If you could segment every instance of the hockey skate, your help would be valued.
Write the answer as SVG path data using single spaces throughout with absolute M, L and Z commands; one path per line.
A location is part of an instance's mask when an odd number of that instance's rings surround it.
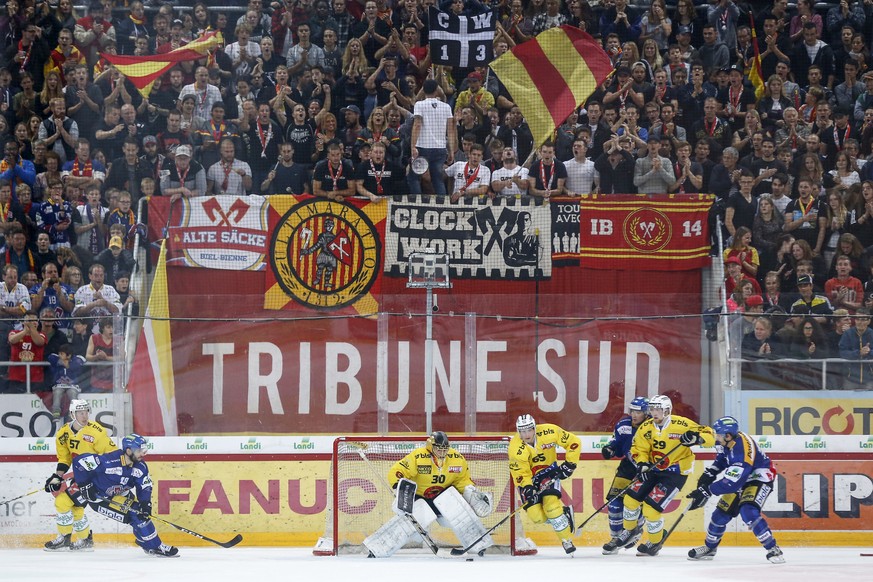
M 657 556 L 661 548 L 660 544 L 654 544 L 650 542 L 643 543 L 645 544 L 640 544 L 637 548 L 637 556 L 648 556 L 652 557 Z
M 86 538 L 78 540 L 72 543 L 70 547 L 70 551 L 78 551 L 91 552 L 94 548 L 93 535 L 90 531 L 89 534 Z
M 717 547 L 713 548 L 712 549 L 705 545 L 694 548 L 688 552 L 688 560 L 712 560 L 717 552 Z
M 622 530 L 619 534 L 615 536 L 608 542 L 602 546 L 602 555 L 612 555 L 617 553 L 620 548 L 630 547 L 640 539 L 641 535 L 641 529 L 638 525 L 634 530 Z
M 171 546 L 162 543 L 158 548 L 150 550 L 144 549 L 145 553 L 156 556 L 161 557 L 177 557 L 179 552 L 177 547 Z
M 562 540 L 562 546 L 566 554 L 571 554 L 577 550 L 571 539 Z
M 769 562 L 776 564 L 781 564 L 785 563 L 785 559 L 782 551 L 777 544 L 767 552 L 766 558 Z
M 627 543 L 624 544 L 623 549 L 630 549 L 634 547 L 641 539 L 643 534 L 642 529 L 642 525 L 638 524 L 632 531 Z
M 45 551 L 66 551 L 70 549 L 71 545 L 71 534 L 59 534 L 55 539 L 45 543 L 44 546 Z

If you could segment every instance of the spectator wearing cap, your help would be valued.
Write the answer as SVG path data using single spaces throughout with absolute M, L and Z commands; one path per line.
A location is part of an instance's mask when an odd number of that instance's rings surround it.
M 716 28 L 712 23 L 707 23 L 703 28 L 703 33 L 704 43 L 698 50 L 698 56 L 704 66 L 705 75 L 708 78 L 716 71 L 729 68 L 731 61 L 731 53 L 729 48 L 723 41 L 719 40 Z
M 494 106 L 495 101 L 493 95 L 482 86 L 483 79 L 481 73 L 473 71 L 467 77 L 467 89 L 460 92 L 456 100 L 454 110 L 456 114 L 468 105 L 472 107 L 476 113 L 478 119 L 481 121 L 489 108 Z
M 103 265 L 105 272 L 104 283 L 114 287 L 116 279 L 121 273 L 132 273 L 136 266 L 136 262 L 130 250 L 124 249 L 124 242 L 122 237 L 116 236 L 110 238 L 109 244 L 108 248 L 99 253 L 95 258 L 95 262 Z
M 141 196 L 140 185 L 143 178 L 148 177 L 155 179 L 157 176 L 152 166 L 139 158 L 140 149 L 138 140 L 133 137 L 127 137 L 124 142 L 122 148 L 123 155 L 112 162 L 105 184 L 106 188 L 116 188 L 130 193 L 133 208 L 137 208 L 138 202 Z
M 192 159 L 192 146 L 185 144 L 176 147 L 174 157 L 165 159 L 160 173 L 160 190 L 163 196 L 171 196 L 171 203 L 182 197 L 205 196 L 207 188 L 207 180 L 205 171 L 200 163 Z
M 158 141 L 156 137 L 152 135 L 148 135 L 143 138 L 140 160 L 146 163 L 151 169 L 149 176 L 158 181 L 160 172 L 165 156 L 159 152 Z
M 754 90 L 743 85 L 744 73 L 742 66 L 734 64 L 729 67 L 729 82 L 728 86 L 720 90 L 717 96 L 723 113 L 729 122 L 733 131 L 737 131 L 743 127 L 747 112 L 756 108 L 756 101 Z
M 412 108 L 413 102 L 411 89 L 404 78 L 398 74 L 398 60 L 393 57 L 385 57 L 380 60 L 379 65 L 373 73 L 367 77 L 364 85 L 365 89 L 371 93 L 375 91 L 377 107 L 389 105 L 392 94 L 400 106 L 408 109 Z M 495 103 L 491 95 L 490 104 L 482 109 L 482 115 L 486 109 Z M 491 94 L 483 89 L 481 93 Z M 459 101 L 463 93 L 458 96 Z
M 825 326 L 829 325 L 828 320 L 829 316 L 833 314 L 833 308 L 830 302 L 825 296 L 821 295 L 815 294 L 813 288 L 813 279 L 812 275 L 805 274 L 798 277 L 797 282 L 797 288 L 799 293 L 799 297 L 791 306 L 790 314 L 798 318 L 803 318 L 809 316 L 815 319 L 819 326 Z M 798 324 L 797 327 L 802 330 L 802 326 Z
M 871 312 L 866 308 L 860 308 L 853 318 L 854 326 L 844 332 L 839 343 L 839 354 L 841 358 L 859 362 L 846 365 L 849 387 L 868 388 L 873 377 L 873 332 L 870 328 Z
M 761 295 L 761 288 L 757 281 L 744 273 L 739 257 L 735 256 L 729 256 L 724 260 L 724 264 L 726 273 L 725 282 L 725 287 L 726 295 L 731 296 L 742 281 L 750 281 L 755 294 Z
M 357 154 L 356 146 L 358 142 L 358 138 L 361 134 L 363 128 L 360 122 L 361 116 L 361 111 L 359 107 L 355 105 L 350 105 L 341 109 L 344 121 L 343 128 L 340 133 L 341 141 L 344 147 L 347 157 L 352 156 L 353 161 L 357 158 Z
M 616 107 L 620 110 L 625 108 L 626 104 L 632 103 L 640 107 L 644 105 L 645 101 L 643 95 L 637 93 L 634 88 L 634 80 L 631 76 L 631 70 L 627 67 L 621 66 L 616 69 L 613 81 L 603 97 L 603 105 L 606 106 Z

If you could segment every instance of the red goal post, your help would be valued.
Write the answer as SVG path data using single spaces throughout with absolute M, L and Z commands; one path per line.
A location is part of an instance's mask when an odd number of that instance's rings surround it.
M 364 554 L 362 543 L 365 537 L 374 532 L 394 515 L 392 510 L 393 492 L 388 485 L 387 476 L 391 466 L 413 450 L 424 445 L 427 437 L 397 437 L 372 436 L 368 437 L 341 437 L 334 440 L 325 532 L 312 551 L 316 555 Z M 494 512 L 482 519 L 485 528 L 490 528 L 515 511 L 518 501 L 509 472 L 508 448 L 510 438 L 505 436 L 465 436 L 450 438 L 450 446 L 466 457 L 472 478 L 478 489 L 491 493 L 494 501 Z M 514 555 L 531 555 L 537 552 L 534 542 L 525 537 L 521 519 L 521 511 L 491 533 L 495 545 L 487 552 Z M 435 522 L 428 531 L 438 546 L 447 548 L 458 547 L 459 543 L 452 531 Z M 420 543 L 413 548 L 422 548 Z

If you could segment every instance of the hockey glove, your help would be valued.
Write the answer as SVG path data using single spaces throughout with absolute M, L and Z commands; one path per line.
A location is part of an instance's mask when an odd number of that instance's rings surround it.
M 533 485 L 536 490 L 542 490 L 544 486 L 548 486 L 548 482 L 559 478 L 560 469 L 554 462 L 553 464 L 540 471 L 533 476 L 532 481 Z
M 79 488 L 80 495 L 88 502 L 94 502 L 98 501 L 99 497 L 97 489 L 93 483 L 86 483 L 85 485 L 81 485 Z
M 140 519 L 147 520 L 151 518 L 152 505 L 151 501 L 138 501 L 138 508 L 135 512 Z
M 568 461 L 564 461 L 558 468 L 557 479 L 567 479 L 572 475 L 576 468 L 576 464 Z
M 50 493 L 59 491 L 61 487 L 62 483 L 62 479 L 54 472 L 45 482 L 44 490 Z
M 652 470 L 654 466 L 653 464 L 644 462 L 638 464 L 638 470 L 637 477 L 640 481 L 644 483 L 648 481 L 653 478 L 655 472 Z
M 707 487 L 699 487 L 687 495 L 687 498 L 692 499 L 688 509 L 695 510 L 703 507 L 711 495 Z
M 698 487 L 702 487 L 708 489 L 711 484 L 715 481 L 720 471 L 714 467 L 710 467 L 702 474 L 698 480 L 697 485 Z
M 520 488 L 520 494 L 523 504 L 524 509 L 528 509 L 539 502 L 539 498 L 537 490 L 533 485 L 528 485 Z
M 615 452 L 611 446 L 607 445 L 601 449 L 601 454 L 605 460 L 609 460 L 615 457 Z
M 704 441 L 698 432 L 692 430 L 688 430 L 679 438 L 681 444 L 689 447 L 700 444 Z

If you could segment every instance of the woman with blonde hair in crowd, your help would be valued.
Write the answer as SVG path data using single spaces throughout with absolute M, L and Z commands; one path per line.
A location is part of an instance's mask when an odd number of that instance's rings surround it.
M 833 188 L 837 190 L 843 197 L 849 187 L 856 183 L 860 183 L 860 178 L 858 173 L 854 168 L 851 158 L 847 152 L 844 150 L 837 153 L 834 162 L 834 169 L 828 172 L 829 175 L 833 182 Z
M 794 192 L 792 198 L 799 198 L 798 186 L 800 181 L 805 178 L 811 181 L 814 186 L 818 188 L 818 191 L 814 191 L 813 196 L 816 197 L 821 195 L 823 191 L 824 172 L 820 157 L 816 154 L 812 153 L 807 153 L 802 156 L 800 166 L 793 187 Z
M 732 145 L 738 152 L 740 160 L 749 155 L 752 151 L 752 138 L 754 134 L 762 129 L 762 124 L 760 114 L 755 110 L 749 110 L 746 115 L 743 127 L 733 133 Z
M 645 65 L 647 69 L 647 79 L 649 82 L 653 82 L 654 71 L 663 68 L 664 64 L 664 60 L 654 39 L 649 38 L 643 42 L 641 60 Z
M 36 113 L 40 115 L 45 119 L 52 115 L 51 106 L 51 100 L 57 98 L 64 99 L 63 89 L 60 76 L 57 70 L 51 70 L 45 76 L 43 87 L 39 95 Z
M 824 260 L 826 264 L 831 265 L 835 256 L 839 239 L 846 231 L 848 224 L 848 211 L 846 207 L 842 196 L 837 188 L 832 188 L 827 193 L 827 216 L 828 224 L 823 251 Z
M 761 117 L 761 121 L 765 128 L 772 133 L 775 133 L 777 126 L 783 119 L 783 114 L 785 110 L 793 105 L 790 99 L 783 95 L 783 89 L 784 81 L 779 75 L 774 74 L 769 77 L 765 86 L 764 94 L 757 104 L 755 109 Z

